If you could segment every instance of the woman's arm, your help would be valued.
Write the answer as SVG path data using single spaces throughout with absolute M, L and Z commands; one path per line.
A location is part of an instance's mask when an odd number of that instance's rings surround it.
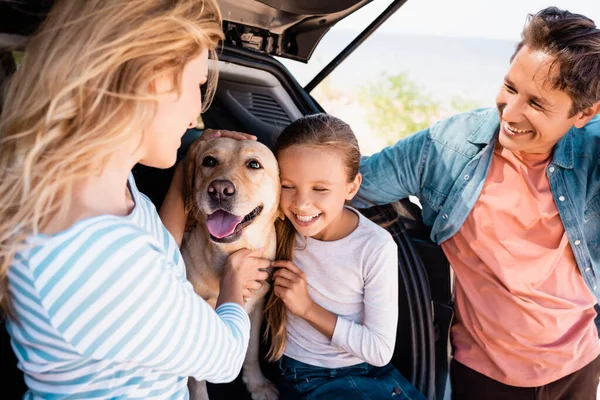
M 77 260 L 71 259 L 64 263 L 54 263 L 46 269 L 53 287 L 40 292 L 40 304 L 44 305 L 52 324 L 73 350 L 85 358 L 132 364 L 152 370 L 180 376 L 192 376 L 199 380 L 215 382 L 229 382 L 239 374 L 247 349 L 251 323 L 246 312 L 242 307 L 241 281 L 252 280 L 252 272 L 256 279 L 264 279 L 266 274 L 258 270 L 270 264 L 266 259 L 263 263 L 258 259 L 250 263 L 241 263 L 231 266 L 232 271 L 244 271 L 235 280 L 224 285 L 238 285 L 231 290 L 237 303 L 222 301 L 215 311 L 195 293 L 180 266 L 175 265 L 163 255 L 161 246 L 154 238 L 135 227 L 117 224 L 108 227 L 102 226 L 93 235 L 98 236 L 80 256 Z M 60 278 L 65 276 L 79 278 L 75 280 Z
M 177 165 L 177 166 L 169 187 L 169 189 L 160 208 L 159 215 L 162 222 L 173 237 L 180 248 L 181 246 L 187 219 L 187 214 L 185 211 L 183 195 L 184 176 L 185 172 L 182 162 Z

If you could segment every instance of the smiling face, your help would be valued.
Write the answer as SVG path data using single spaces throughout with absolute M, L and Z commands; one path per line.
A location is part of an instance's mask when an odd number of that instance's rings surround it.
M 552 88 L 547 78 L 553 58 L 543 52 L 530 50 L 527 46 L 523 47 L 514 58 L 506 75 L 503 86 L 497 96 L 496 101 L 501 123 L 499 137 L 499 141 L 502 146 L 514 151 L 536 154 L 542 154 L 549 153 L 557 142 L 574 126 L 580 128 L 590 119 L 581 112 L 571 115 L 573 104 L 572 100 L 565 92 Z
M 173 90 L 173 79 L 169 76 L 160 76 L 155 83 L 158 100 L 155 114 L 149 126 L 145 129 L 142 144 L 143 157 L 139 162 L 145 165 L 160 168 L 169 168 L 176 162 L 177 150 L 181 144 L 181 139 L 188 128 L 194 127 L 202 107 L 200 85 L 206 83 L 208 71 L 208 51 L 204 50 L 199 56 L 187 62 L 184 67 L 180 81 L 179 94 Z
M 343 212 L 345 201 L 352 199 L 358 190 L 361 178 L 360 174 L 352 181 L 348 183 L 348 173 L 343 161 L 340 151 L 304 146 L 291 146 L 279 152 L 278 157 L 281 181 L 281 195 L 280 208 L 301 235 L 323 240 L 338 236 L 338 232 L 343 225 Z
M 187 165 L 186 172 L 186 200 L 191 207 L 191 212 L 195 214 L 199 222 L 205 225 L 212 241 L 218 243 L 234 243 L 249 229 L 254 229 L 253 234 L 260 235 L 266 224 L 272 226 L 277 214 L 279 198 L 279 180 L 277 162 L 272 152 L 261 143 L 250 140 L 236 140 L 228 138 L 219 138 L 208 141 L 197 141 L 190 147 L 186 161 Z

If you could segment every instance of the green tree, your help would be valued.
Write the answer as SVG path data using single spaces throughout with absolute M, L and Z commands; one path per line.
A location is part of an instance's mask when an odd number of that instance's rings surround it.
M 361 87 L 359 94 L 359 100 L 361 104 L 367 111 L 367 122 L 373 131 L 379 136 L 385 139 L 388 144 L 394 143 L 398 140 L 427 127 L 446 114 L 460 112 L 478 107 L 475 103 L 455 96 L 450 102 L 449 110 L 433 99 L 418 85 L 403 73 L 394 76 L 384 75 L 382 80 Z
M 458 96 L 454 96 L 450 101 L 450 108 L 453 113 L 465 112 L 481 107 L 481 105 L 475 101 L 469 100 Z

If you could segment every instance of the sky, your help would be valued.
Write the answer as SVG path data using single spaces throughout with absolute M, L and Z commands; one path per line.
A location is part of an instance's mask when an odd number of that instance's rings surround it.
M 471 37 L 518 40 L 528 13 L 534 13 L 546 7 L 551 5 L 584 15 L 594 20 L 600 26 L 600 0 L 556 0 L 552 2 L 541 0 L 503 0 L 499 1 L 487 0 L 408 0 L 385 24 L 380 27 L 380 31 L 415 35 L 438 36 Z M 352 30 L 362 30 L 366 26 L 362 21 L 370 22 L 390 4 L 390 0 L 376 0 L 357 12 L 355 18 L 350 17 L 337 24 L 337 29 Z

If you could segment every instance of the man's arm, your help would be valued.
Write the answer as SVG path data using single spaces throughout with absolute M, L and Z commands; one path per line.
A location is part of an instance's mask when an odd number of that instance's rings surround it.
M 363 180 L 357 196 L 351 201 L 352 205 L 358 208 L 366 208 L 374 205 L 390 203 L 419 193 L 421 185 L 421 177 L 424 163 L 430 146 L 429 133 L 429 127 L 399 141 L 394 145 L 385 148 L 378 153 L 368 157 L 362 157 L 360 170 Z

